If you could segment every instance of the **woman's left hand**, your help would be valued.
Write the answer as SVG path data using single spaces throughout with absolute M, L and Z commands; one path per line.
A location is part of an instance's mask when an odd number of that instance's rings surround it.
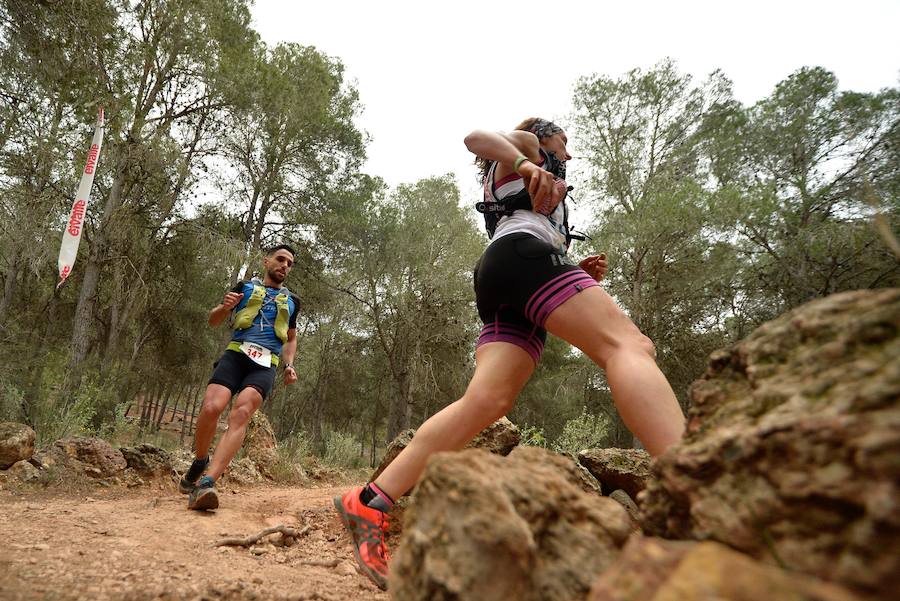
M 607 263 L 605 254 L 590 256 L 582 260 L 579 264 L 581 268 L 597 281 L 600 282 L 604 277 L 607 271 Z

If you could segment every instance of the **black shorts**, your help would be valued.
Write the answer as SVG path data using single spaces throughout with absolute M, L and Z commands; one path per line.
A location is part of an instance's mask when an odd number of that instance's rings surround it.
M 477 345 L 500 341 L 515 344 L 528 352 L 537 364 L 540 358 L 546 338 L 546 331 L 542 328 L 550 314 L 572 296 L 589 287 L 598 285 L 596 281 L 566 256 L 549 244 L 528 233 L 514 233 L 499 238 L 490 244 L 476 265 L 474 279 L 477 306 L 480 318 L 484 324 Z
M 276 370 L 275 365 L 267 368 L 261 366 L 254 362 L 242 353 L 227 349 L 220 359 L 214 363 L 214 370 L 209 382 L 228 387 L 233 395 L 248 387 L 252 387 L 259 391 L 264 399 L 269 395 L 274 385 Z

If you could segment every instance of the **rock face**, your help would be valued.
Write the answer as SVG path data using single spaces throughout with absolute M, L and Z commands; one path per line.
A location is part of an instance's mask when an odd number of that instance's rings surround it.
M 604 489 L 610 491 L 617 489 L 623 490 L 633 499 L 646 485 L 646 481 L 650 475 L 649 467 L 650 457 L 646 451 L 634 449 L 610 448 L 586 449 L 578 453 L 577 457 L 579 462 L 595 477 L 600 481 Z
M 521 431 L 508 419 L 504 417 L 491 424 L 464 448 L 480 448 L 499 455 L 508 455 L 519 443 L 521 439 Z M 369 479 L 374 481 L 378 476 L 399 454 L 411 441 L 415 433 L 415 429 L 409 429 L 400 433 L 389 445 L 379 466 Z
M 94 438 L 73 437 L 56 441 L 53 447 L 52 454 L 58 457 L 60 462 L 71 468 L 78 469 L 93 477 L 110 477 L 125 469 L 127 465 L 126 461 L 121 452 L 114 448 L 105 440 Z
M 403 539 L 393 561 L 388 586 L 395 601 L 447 599 L 460 600 L 514 599 L 528 601 L 583 600 L 594 580 L 615 558 L 630 533 L 630 521 L 624 509 L 612 500 L 583 491 L 567 472 L 571 460 L 538 448 L 523 448 L 505 457 L 477 450 L 438 454 L 430 460 L 405 515 Z
M 521 439 L 521 433 L 518 427 L 513 424 L 508 418 L 502 417 L 489 426 L 471 441 L 465 448 L 478 448 L 486 450 L 492 453 L 504 456 L 508 455 L 519 443 Z
M 6 469 L 18 462 L 30 459 L 34 452 L 35 432 L 27 425 L 14 422 L 0 422 L 0 469 Z
M 595 583 L 587 601 L 757 601 L 765 599 L 784 601 L 852 601 L 858 598 L 840 587 L 805 576 L 760 563 L 723 545 L 712 542 L 676 542 L 636 536 L 630 539 L 618 561 Z
M 571 482 L 587 492 L 599 495 L 603 494 L 601 483 L 571 455 L 559 455 L 555 454 L 554 464 L 560 468 L 562 474 L 568 477 Z M 522 457 L 525 462 L 530 458 L 534 457 L 533 447 L 518 447 L 512 450 L 508 455 L 517 458 Z
M 407 429 L 397 435 L 389 445 L 381 462 L 370 478 L 370 481 L 374 481 L 384 470 L 399 454 L 411 441 L 415 433 L 415 429 Z
M 252 417 L 247 429 L 244 442 L 242 447 L 247 458 L 254 464 L 262 475 L 271 478 L 273 469 L 278 460 L 277 447 L 277 440 L 273 429 L 267 417 L 260 411 L 256 411 Z
M 760 327 L 744 341 L 712 355 L 706 375 L 691 387 L 692 406 L 685 440 L 655 461 L 642 505 L 644 531 L 669 538 L 714 539 L 764 560 L 840 583 L 868 594 L 900 591 L 900 314 L 900 289 L 845 293 L 814 301 Z
M 129 467 L 143 477 L 171 477 L 173 469 L 173 461 L 169 454 L 163 449 L 147 443 L 143 443 L 135 447 L 124 447 L 119 449 Z
M 29 482 L 37 480 L 40 477 L 39 470 L 27 460 L 23 460 L 12 465 L 5 473 L 23 482 Z

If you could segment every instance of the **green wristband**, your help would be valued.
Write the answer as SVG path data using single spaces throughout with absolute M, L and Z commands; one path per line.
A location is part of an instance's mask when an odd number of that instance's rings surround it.
M 514 172 L 518 174 L 521 163 L 528 160 L 528 158 L 520 155 L 515 161 L 514 164 Z

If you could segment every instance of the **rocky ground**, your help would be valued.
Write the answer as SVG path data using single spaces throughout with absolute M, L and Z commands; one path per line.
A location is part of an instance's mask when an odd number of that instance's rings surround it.
M 221 494 L 221 508 L 214 512 L 190 512 L 174 485 L 150 489 L 96 488 L 68 492 L 25 487 L 0 493 L 0 600 L 57 599 L 191 599 L 275 599 L 308 600 L 385 599 L 389 598 L 354 571 L 350 543 L 331 507 L 331 498 L 344 488 L 278 488 L 262 486 L 234 488 Z M 267 543 L 249 548 L 229 546 L 215 547 L 215 543 L 226 537 L 246 537 L 278 523 L 307 531 L 289 548 Z M 278 544 L 282 535 L 270 536 Z

